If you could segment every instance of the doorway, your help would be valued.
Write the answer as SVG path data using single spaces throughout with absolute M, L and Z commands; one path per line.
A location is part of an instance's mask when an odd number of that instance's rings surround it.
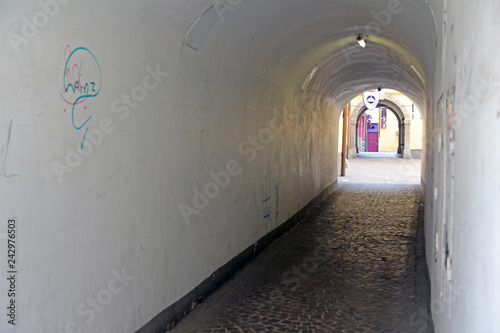
M 369 129 L 368 127 L 367 150 L 369 152 L 379 152 L 379 128 L 378 123 L 374 123 L 376 124 L 370 124 Z

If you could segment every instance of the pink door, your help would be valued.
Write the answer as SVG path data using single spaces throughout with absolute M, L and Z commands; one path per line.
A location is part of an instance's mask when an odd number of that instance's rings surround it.
M 379 145 L 378 140 L 378 134 L 377 132 L 371 133 L 369 131 L 368 136 L 368 142 L 367 149 L 368 147 L 368 152 L 377 152 L 379 151 L 378 146 Z

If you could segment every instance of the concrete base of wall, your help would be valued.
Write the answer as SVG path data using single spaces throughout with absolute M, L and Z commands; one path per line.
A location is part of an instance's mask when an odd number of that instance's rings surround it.
M 422 157 L 422 150 L 420 149 L 412 149 L 411 152 L 411 158 L 414 159 L 421 159 Z
M 152 333 L 163 332 L 174 327 L 177 323 L 220 286 L 251 260 L 259 254 L 265 249 L 274 241 L 279 238 L 310 215 L 315 213 L 322 201 L 336 189 L 337 184 L 336 182 L 327 188 L 302 209 L 288 220 L 262 238 L 232 259 L 228 263 L 221 267 L 194 289 L 182 298 L 164 310 L 135 333 Z
M 404 149 L 403 152 L 403 159 L 411 159 L 412 157 L 411 153 L 411 149 Z
M 420 244 L 416 247 L 415 252 L 417 276 L 415 283 L 416 288 L 419 292 L 416 293 L 416 304 L 425 304 L 426 308 L 420 308 L 417 318 L 419 318 L 421 327 L 420 331 L 433 332 L 435 331 L 431 312 L 431 291 L 430 278 L 426 260 L 425 242 L 424 244 Z M 424 193 L 423 190 L 420 201 L 421 203 L 419 210 L 419 215 L 417 229 L 417 239 L 425 239 L 424 204 Z

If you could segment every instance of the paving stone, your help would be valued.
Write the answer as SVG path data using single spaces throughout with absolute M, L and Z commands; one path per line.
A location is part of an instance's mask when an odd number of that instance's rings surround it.
M 323 202 L 315 215 L 311 216 L 274 243 L 201 304 L 175 327 L 171 332 L 342 332 L 351 333 L 366 332 L 433 333 L 432 323 L 420 315 L 422 311 L 428 314 L 427 299 L 427 279 L 423 254 L 422 186 L 418 184 L 403 184 L 389 183 L 381 184 L 352 182 L 341 184 L 336 192 Z

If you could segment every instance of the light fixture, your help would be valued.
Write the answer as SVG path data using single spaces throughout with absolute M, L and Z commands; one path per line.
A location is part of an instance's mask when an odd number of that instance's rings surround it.
M 366 47 L 366 43 L 361 34 L 359 34 L 356 38 L 357 41 L 362 48 L 365 48 Z
M 422 76 L 415 66 L 415 65 L 411 63 L 410 66 L 415 73 L 417 74 L 421 81 L 425 86 L 425 82 Z
M 318 65 L 315 65 L 310 72 L 304 81 L 301 87 L 302 92 L 303 91 L 306 91 L 308 85 L 310 81 L 311 81 L 318 70 L 319 69 Z

